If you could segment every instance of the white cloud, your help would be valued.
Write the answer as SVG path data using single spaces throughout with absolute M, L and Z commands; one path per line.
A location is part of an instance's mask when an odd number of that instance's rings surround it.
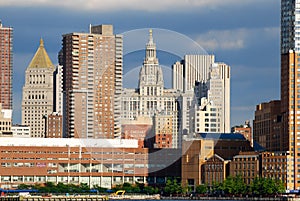
M 233 50 L 242 49 L 246 47 L 248 45 L 254 40 L 266 38 L 271 39 L 277 38 L 279 33 L 279 27 L 269 27 L 265 28 L 259 28 L 249 29 L 243 28 L 228 30 L 212 30 L 197 36 L 196 39 L 197 43 L 205 49 L 210 51 L 217 50 Z
M 71 9 L 84 10 L 106 11 L 117 10 L 121 10 L 125 9 L 132 10 L 160 11 L 174 9 L 201 8 L 215 8 L 220 6 L 224 6 L 237 5 L 246 6 L 250 3 L 258 3 L 262 0 L 225 0 L 187 0 L 0 0 L 0 6 L 47 6 L 62 7 Z

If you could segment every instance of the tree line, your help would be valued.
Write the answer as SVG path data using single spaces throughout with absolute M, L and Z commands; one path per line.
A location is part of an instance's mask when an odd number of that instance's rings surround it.
M 205 185 L 207 184 L 198 185 L 193 189 L 189 186 L 183 186 L 181 183 L 179 178 L 169 178 L 164 186 L 157 187 L 153 186 L 148 186 L 142 183 L 134 183 L 136 184 L 125 183 L 117 185 L 110 189 L 103 188 L 95 184 L 91 190 L 88 185 L 84 183 L 79 184 L 81 185 L 69 184 L 65 184 L 61 183 L 55 184 L 51 182 L 48 182 L 43 185 L 39 184 L 32 185 L 20 184 L 17 189 L 36 189 L 40 193 L 55 193 L 59 194 L 63 193 L 76 194 L 107 193 L 111 193 L 115 192 L 119 190 L 124 190 L 128 193 L 153 194 L 160 194 L 168 196 L 171 195 L 177 195 L 210 196 L 227 195 L 231 196 L 235 195 L 242 196 L 240 195 L 261 196 L 267 196 L 279 194 L 285 192 L 285 188 L 284 183 L 280 180 L 269 178 L 256 177 L 249 185 L 245 184 L 243 178 L 240 176 L 234 176 L 236 177 L 228 176 L 223 182 L 219 183 L 214 182 L 211 186 Z

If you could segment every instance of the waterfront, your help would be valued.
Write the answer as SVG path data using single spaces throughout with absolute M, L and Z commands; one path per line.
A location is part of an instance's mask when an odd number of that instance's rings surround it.
M 0 201 L 107 201 L 105 200 L 114 201 L 127 200 L 138 201 L 153 200 L 157 199 L 166 201 L 193 200 L 202 200 L 219 201 L 223 200 L 232 201 L 300 201 L 300 198 L 290 197 L 191 197 L 193 198 L 187 197 L 152 197 L 145 195 L 135 195 L 127 196 L 111 197 L 104 195 L 98 195 L 96 196 L 53 196 L 49 197 L 37 196 L 30 196 L 26 197 L 20 196 L 4 196 L 0 197 Z

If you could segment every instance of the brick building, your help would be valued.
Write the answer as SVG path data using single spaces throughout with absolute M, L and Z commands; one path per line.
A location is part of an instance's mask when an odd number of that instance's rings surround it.
M 87 183 L 90 187 L 97 185 L 110 189 L 114 185 L 126 182 L 133 183 L 137 182 L 144 183 L 148 183 L 152 185 L 159 185 L 166 181 L 166 177 L 180 177 L 181 167 L 181 151 L 178 149 L 156 149 L 138 148 L 138 144 L 137 140 L 114 139 L 87 139 L 45 138 L 1 138 L 0 145 L 1 154 L 0 161 L 0 188 L 14 188 L 23 183 L 30 184 L 50 182 L 57 183 L 59 182 L 76 184 Z

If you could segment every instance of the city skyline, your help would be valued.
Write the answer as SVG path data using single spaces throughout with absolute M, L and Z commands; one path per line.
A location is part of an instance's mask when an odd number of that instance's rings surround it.
M 147 4 L 141 7 L 134 7 L 130 8 L 130 4 L 116 6 L 103 3 L 105 10 L 98 8 L 100 12 L 96 9 L 83 8 L 79 10 L 71 6 L 65 6 L 53 4 L 47 9 L 47 1 L 42 6 L 33 1 L 25 1 L 27 5 L 22 5 L 20 1 L 0 2 L 0 18 L 4 26 L 12 26 L 14 30 L 14 54 L 13 105 L 14 109 L 13 122 L 19 124 L 21 113 L 20 103 L 22 97 L 21 93 L 24 82 L 25 70 L 34 54 L 37 47 L 36 41 L 42 37 L 52 62 L 57 63 L 57 54 L 61 47 L 62 34 L 72 32 L 86 30 L 86 24 L 114 24 L 116 34 L 135 29 L 153 27 L 172 30 L 185 35 L 196 41 L 210 54 L 214 54 L 218 60 L 228 63 L 232 68 L 232 85 L 231 118 L 232 125 L 241 124 L 248 119 L 253 120 L 255 105 L 270 100 L 279 99 L 280 84 L 279 47 L 280 1 L 268 1 L 260 2 L 255 0 L 243 2 L 231 0 L 225 4 L 220 1 L 205 2 L 204 4 L 194 1 L 187 3 L 165 1 L 164 4 L 154 2 L 152 7 Z M 174 6 L 166 9 L 172 2 Z M 143 58 L 137 58 L 140 62 L 144 59 Z M 31 8 L 32 4 L 39 6 Z M 124 65 L 124 71 L 129 67 Z M 16 11 L 20 14 L 15 15 Z

